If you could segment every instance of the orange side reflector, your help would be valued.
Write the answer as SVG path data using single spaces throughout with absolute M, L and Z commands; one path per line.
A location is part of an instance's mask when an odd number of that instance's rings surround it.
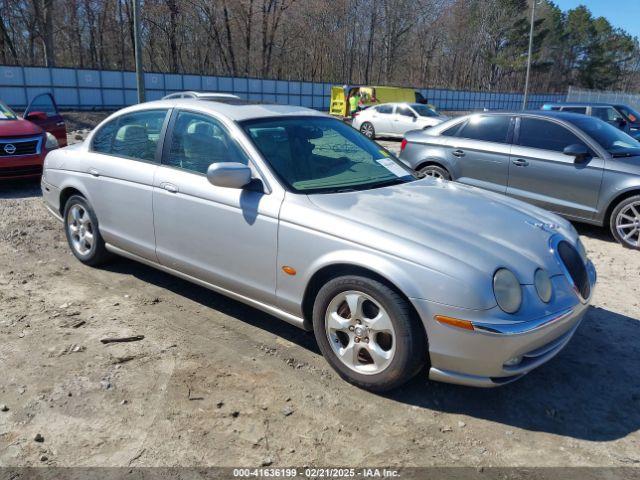
M 296 275 L 297 271 L 292 267 L 288 266 L 283 266 L 282 268 L 283 272 L 289 275 Z
M 474 330 L 473 324 L 469 321 L 440 315 L 436 315 L 434 318 L 441 323 L 468 330 Z

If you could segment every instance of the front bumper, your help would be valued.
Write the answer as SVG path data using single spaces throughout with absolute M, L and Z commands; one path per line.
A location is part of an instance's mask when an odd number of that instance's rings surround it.
M 431 367 L 429 371 L 429 379 L 450 383 L 480 387 L 495 387 L 514 381 L 548 361 L 563 349 L 573 336 L 589 307 L 588 302 L 580 302 L 564 276 L 555 276 L 554 281 L 555 298 L 551 305 L 532 319 L 521 321 L 505 320 L 505 316 L 497 307 L 487 310 L 471 310 L 448 306 L 424 300 L 411 299 L 423 322 L 428 336 Z M 474 330 L 466 330 L 441 323 L 435 320 L 434 315 L 439 315 L 468 320 L 475 326 Z M 514 365 L 505 364 L 510 360 L 521 356 L 521 361 Z M 590 282 L 595 285 L 595 270 Z
M 7 179 L 30 178 L 39 177 L 42 173 L 44 156 L 44 152 L 39 154 L 16 156 L 15 157 L 7 156 L 0 157 L 0 179 Z

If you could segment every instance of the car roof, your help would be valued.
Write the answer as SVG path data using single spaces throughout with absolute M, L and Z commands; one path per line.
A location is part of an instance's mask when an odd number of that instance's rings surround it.
M 242 121 L 252 119 L 265 118 L 284 115 L 291 116 L 316 116 L 329 117 L 329 115 L 312 109 L 299 106 L 253 103 L 249 102 L 241 104 L 232 104 L 217 102 L 204 102 L 200 100 L 191 98 L 184 99 L 170 99 L 145 102 L 123 109 L 121 113 L 126 113 L 157 108 L 183 108 L 204 113 L 211 113 L 224 116 L 233 121 Z
M 592 106 L 601 107 L 605 107 L 623 105 L 618 103 L 612 103 L 582 102 L 546 102 L 542 105 L 549 106 L 572 107 L 572 106 L 583 107 Z
M 592 118 L 579 113 L 557 111 L 537 110 L 527 110 L 523 111 L 497 111 L 475 112 L 466 116 L 469 117 L 476 115 L 497 115 L 520 116 L 532 116 L 554 118 L 570 121 L 575 120 L 583 120 L 586 118 Z

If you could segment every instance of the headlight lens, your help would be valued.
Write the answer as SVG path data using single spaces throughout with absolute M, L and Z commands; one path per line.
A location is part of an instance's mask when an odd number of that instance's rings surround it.
M 551 299 L 553 289 L 551 280 L 547 272 L 541 269 L 537 269 L 535 273 L 534 278 L 534 284 L 539 297 L 544 303 L 548 303 Z
M 517 278 L 509 269 L 502 268 L 497 270 L 494 276 L 493 283 L 494 294 L 498 305 L 501 309 L 507 313 L 514 313 L 520 308 L 522 301 L 522 293 L 520 284 Z
M 46 140 L 45 147 L 47 150 L 51 150 L 55 149 L 59 147 L 59 144 L 57 139 L 54 135 L 49 132 L 46 132 Z

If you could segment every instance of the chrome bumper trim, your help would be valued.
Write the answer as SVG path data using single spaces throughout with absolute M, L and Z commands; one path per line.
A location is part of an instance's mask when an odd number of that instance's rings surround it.
M 545 327 L 553 323 L 561 321 L 571 316 L 574 312 L 574 308 L 569 308 L 558 312 L 535 320 L 502 324 L 490 324 L 473 322 L 473 326 L 475 330 L 484 333 L 494 335 L 517 335 L 530 333 Z

